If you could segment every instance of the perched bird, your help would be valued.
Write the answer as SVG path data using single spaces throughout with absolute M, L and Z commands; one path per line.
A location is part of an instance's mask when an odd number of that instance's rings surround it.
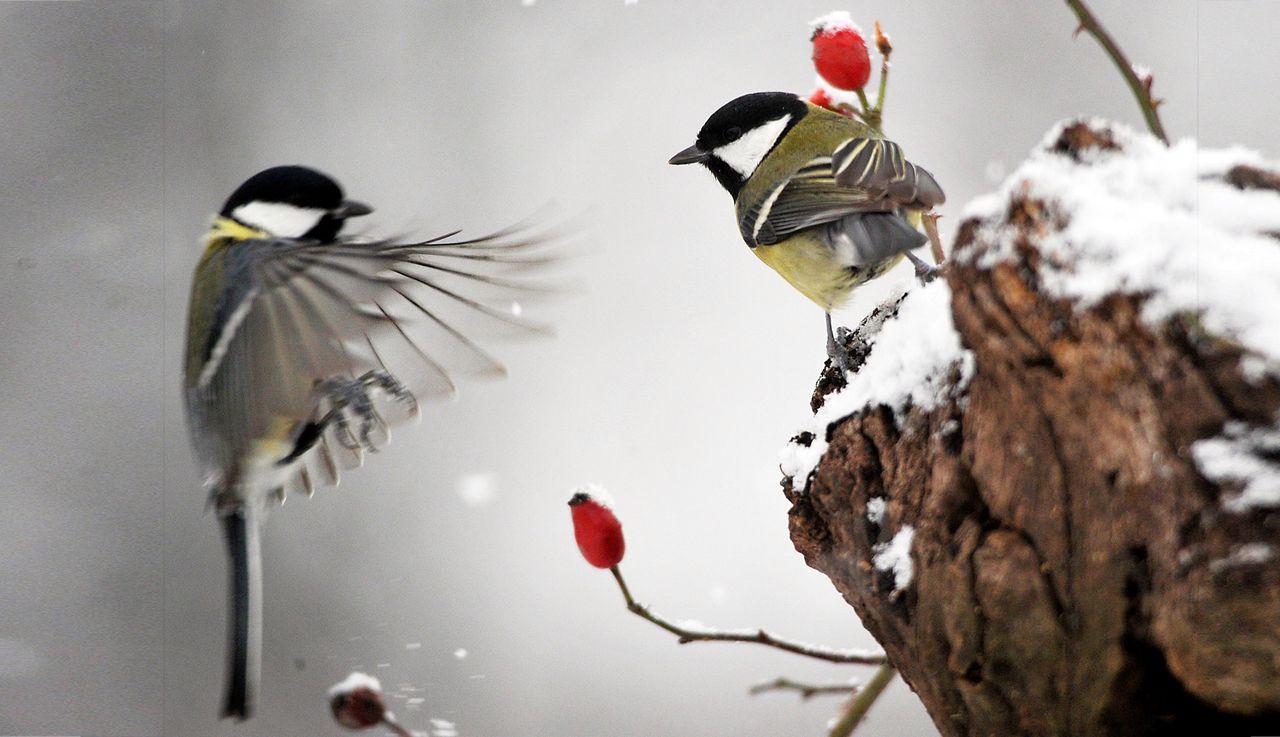
M 254 707 L 259 674 L 262 624 L 259 531 L 265 509 L 294 490 L 310 494 L 316 485 L 336 485 L 340 470 L 360 465 L 364 451 L 376 451 L 389 440 L 388 426 L 417 416 L 417 397 L 453 390 L 451 372 L 502 374 L 502 367 L 468 336 L 477 321 L 542 331 L 544 327 L 523 320 L 511 296 L 539 289 L 517 272 L 549 260 L 535 249 L 547 240 L 518 227 L 476 239 L 458 239 L 456 231 L 427 241 L 404 243 L 339 236 L 347 219 L 371 213 L 369 206 L 344 198 L 342 187 L 325 174 L 302 166 L 280 166 L 253 175 L 230 195 L 204 239 L 204 252 L 195 269 L 189 305 L 183 386 L 190 434 L 210 503 L 220 521 L 230 563 L 229 647 L 223 717 L 249 718 Z
M 837 350 L 829 314 L 846 302 L 855 288 L 887 271 L 907 255 L 922 275 L 934 271 L 909 252 L 928 240 L 916 227 L 921 213 L 945 201 L 943 192 L 930 173 L 906 160 L 899 145 L 879 137 L 865 125 L 784 92 L 762 92 L 740 96 L 713 113 L 700 130 L 695 143 L 669 159 L 672 165 L 699 163 L 707 167 L 734 199 L 740 233 L 752 252 L 826 312 L 828 354 L 845 369 L 844 353 Z

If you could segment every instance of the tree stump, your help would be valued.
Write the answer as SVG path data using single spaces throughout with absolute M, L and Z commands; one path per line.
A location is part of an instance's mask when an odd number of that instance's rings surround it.
M 942 735 L 1049 735 L 1280 734 L 1280 515 L 1267 480 L 1210 471 L 1213 448 L 1196 444 L 1219 436 L 1245 471 L 1278 472 L 1280 444 L 1274 437 L 1280 399 L 1274 356 L 1211 328 L 1196 310 L 1175 310 L 1154 320 L 1148 309 L 1154 290 L 1121 288 L 1087 302 L 1052 288 L 1052 270 L 1073 270 L 1072 211 L 1013 181 L 996 210 L 964 221 L 943 277 L 950 292 L 950 318 L 972 363 L 945 367 L 935 402 L 864 406 L 826 427 L 826 448 L 809 478 L 786 479 L 792 540 L 809 565 L 828 576 L 921 699 Z M 1037 156 L 1069 180 L 1139 141 L 1096 122 L 1063 125 Z M 875 358 L 877 336 L 904 302 L 884 305 L 844 342 L 857 372 Z M 1280 178 L 1264 169 L 1237 165 L 1216 180 L 1244 196 L 1280 198 Z M 814 394 L 815 413 L 844 383 L 829 366 Z M 818 440 L 818 427 L 793 441 L 800 450 Z

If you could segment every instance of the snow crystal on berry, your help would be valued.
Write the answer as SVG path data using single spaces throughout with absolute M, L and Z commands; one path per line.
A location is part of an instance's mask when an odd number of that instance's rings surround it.
M 843 30 L 849 29 L 865 39 L 865 34 L 862 30 L 853 20 L 848 11 L 838 10 L 819 17 L 809 23 L 814 32 Z

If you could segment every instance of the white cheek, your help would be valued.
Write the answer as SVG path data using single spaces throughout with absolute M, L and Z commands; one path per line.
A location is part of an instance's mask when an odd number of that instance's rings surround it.
M 261 230 L 278 237 L 295 238 L 300 237 L 312 229 L 327 212 L 321 209 L 303 208 L 283 203 L 253 201 L 232 210 L 232 216 L 238 221 L 250 227 Z
M 761 161 L 772 148 L 791 120 L 790 114 L 748 131 L 736 141 L 713 150 L 714 155 L 734 169 L 744 178 L 749 178 Z

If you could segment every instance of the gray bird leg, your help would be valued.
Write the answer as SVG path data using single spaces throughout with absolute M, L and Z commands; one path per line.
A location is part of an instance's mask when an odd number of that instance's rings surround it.
M 916 276 L 920 279 L 922 283 L 928 283 L 941 274 L 942 270 L 941 266 L 932 266 L 928 264 L 911 252 L 907 250 L 906 255 L 913 265 Z
M 846 372 L 849 370 L 848 357 L 838 344 L 832 323 L 830 313 L 825 313 L 827 338 L 827 352 L 829 357 L 841 370 Z

